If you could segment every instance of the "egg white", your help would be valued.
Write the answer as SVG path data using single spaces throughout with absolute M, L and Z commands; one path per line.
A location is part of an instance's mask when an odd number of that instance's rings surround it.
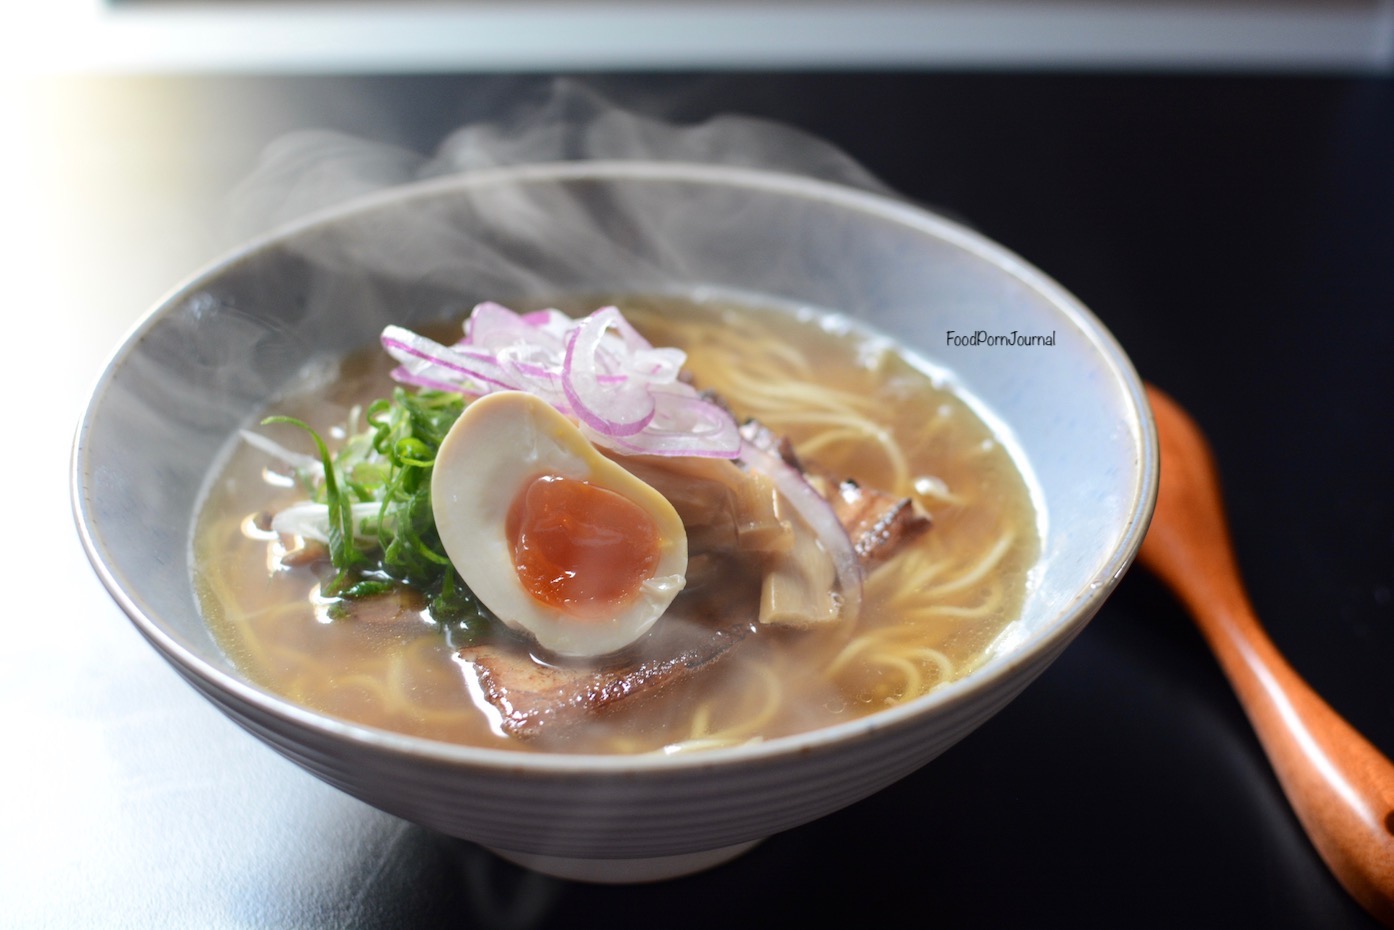
M 531 636 L 543 648 L 563 656 L 599 656 L 625 648 L 650 629 L 685 585 L 687 547 L 684 527 L 672 504 L 658 492 L 597 451 L 572 422 L 539 397 L 523 392 L 498 392 L 473 401 L 449 431 L 438 451 L 432 478 L 432 502 L 436 527 L 447 555 L 473 593 L 509 627 Z M 643 581 L 636 596 L 606 618 L 577 617 L 533 597 L 521 584 L 505 527 L 511 504 L 533 479 L 543 475 L 582 480 L 618 493 L 644 509 L 657 524 L 660 554 L 653 576 Z

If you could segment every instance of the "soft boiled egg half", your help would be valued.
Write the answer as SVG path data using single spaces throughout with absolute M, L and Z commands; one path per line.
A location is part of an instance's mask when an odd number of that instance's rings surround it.
M 687 546 L 684 526 L 669 500 L 595 449 L 574 423 L 542 399 L 528 393 L 507 391 L 486 395 L 468 405 L 439 447 L 432 478 L 432 501 L 436 527 L 448 557 L 479 600 L 511 628 L 531 636 L 541 647 L 563 656 L 596 656 L 614 652 L 636 641 L 655 623 L 685 584 Z

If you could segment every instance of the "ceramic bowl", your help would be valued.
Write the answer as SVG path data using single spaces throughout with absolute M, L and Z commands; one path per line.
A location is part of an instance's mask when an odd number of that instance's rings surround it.
M 497 169 L 428 181 L 378 194 L 255 242 L 188 281 L 141 320 L 102 373 L 77 434 L 73 464 L 74 511 L 88 556 L 112 596 L 146 638 L 194 688 L 267 745 L 331 784 L 372 805 L 552 874 L 607 882 L 681 875 L 731 857 L 753 843 L 852 804 L 923 766 L 998 712 L 1054 660 L 1104 602 L 1134 558 L 1152 512 L 1158 469 L 1154 432 L 1141 384 L 1124 353 L 1096 318 L 1056 283 L 1021 259 L 963 226 L 891 197 L 786 174 L 682 163 L 590 162 Z M 931 362 L 945 367 L 1003 431 L 1031 472 L 1044 516 L 1042 550 L 1020 618 L 976 672 L 918 699 L 858 720 L 791 737 L 688 755 L 589 756 L 526 754 L 445 744 L 360 726 L 299 707 L 249 682 L 209 638 L 191 586 L 190 532 L 205 480 L 232 435 L 301 374 L 307 360 L 370 345 L 387 321 L 415 327 L 483 299 L 560 293 L 726 293 L 843 312 L 896 339 Z M 1028 349 L 953 340 L 1013 334 L 1053 337 Z

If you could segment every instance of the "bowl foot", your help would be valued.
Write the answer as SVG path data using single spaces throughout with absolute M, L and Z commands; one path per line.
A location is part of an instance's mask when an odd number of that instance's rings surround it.
M 699 852 L 657 857 L 616 859 L 595 859 L 562 857 L 516 852 L 491 848 L 491 852 L 512 863 L 549 876 L 577 881 L 611 884 L 623 884 L 659 881 L 690 875 L 729 862 L 746 852 L 762 841 L 756 840 L 748 842 Z

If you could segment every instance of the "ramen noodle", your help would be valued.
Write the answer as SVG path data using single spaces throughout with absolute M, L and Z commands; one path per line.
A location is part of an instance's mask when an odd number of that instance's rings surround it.
M 661 457 L 653 452 L 672 437 L 654 438 L 631 424 L 688 421 L 712 411 L 620 414 L 593 421 L 586 393 L 622 380 L 600 368 L 549 405 L 505 390 L 468 403 L 470 437 L 443 442 L 435 470 L 454 468 L 479 504 L 467 517 L 448 516 L 436 532 L 456 537 L 449 561 L 470 566 L 447 579 L 474 577 L 481 595 L 498 580 L 574 612 L 597 598 L 620 598 L 638 619 L 617 640 L 553 634 L 545 602 L 537 630 L 499 621 L 511 608 L 479 609 L 483 619 L 454 620 L 433 601 L 390 578 L 374 596 L 351 599 L 327 592 L 334 574 L 314 546 L 270 522 L 304 500 L 313 452 L 291 467 L 267 453 L 267 443 L 237 442 L 210 483 L 194 532 L 195 583 L 213 636 L 229 656 L 257 685 L 298 704 L 356 724 L 437 740 L 527 752 L 678 752 L 769 739 L 843 722 L 924 695 L 973 671 L 1020 610 L 1039 546 L 1037 519 L 1023 464 L 947 380 L 890 342 L 840 317 L 715 301 L 635 298 L 617 301 L 619 319 L 596 337 L 611 340 L 629 324 L 655 352 L 652 371 L 677 358 L 684 364 L 671 389 L 686 404 L 713 403 L 743 424 L 736 452 Z M 736 544 L 716 540 L 697 514 L 712 499 L 706 489 L 684 495 L 684 477 L 755 472 L 788 468 L 829 497 L 841 484 L 913 508 L 918 528 L 879 553 L 860 552 L 855 574 L 833 553 L 824 568 L 799 575 L 806 590 L 787 611 L 768 604 L 770 567 L 800 543 L 770 540 L 747 513 Z M 563 587 L 485 565 L 491 532 L 520 564 L 520 522 L 538 539 L 574 543 L 575 528 L 547 520 L 610 479 L 570 483 L 496 459 L 516 437 L 520 416 L 537 434 L 597 437 L 574 454 L 602 472 L 615 465 L 667 493 L 641 513 L 617 510 L 615 527 L 652 526 L 652 536 L 590 527 L 615 559 L 651 566 L 613 588 Z M 375 348 L 349 357 L 266 411 L 301 420 L 337 448 L 362 428 L 363 411 L 392 388 L 393 358 Z M 798 524 L 817 561 L 827 526 L 779 495 L 786 474 L 773 479 L 774 525 Z M 302 432 L 273 425 L 279 446 L 311 449 Z M 588 336 L 573 327 L 560 344 L 572 362 Z M 529 710 L 526 701 L 563 692 L 562 704 Z M 676 532 L 664 516 L 669 499 L 683 520 Z M 424 366 L 414 384 L 428 384 L 434 368 Z M 437 508 L 445 480 L 434 475 Z

